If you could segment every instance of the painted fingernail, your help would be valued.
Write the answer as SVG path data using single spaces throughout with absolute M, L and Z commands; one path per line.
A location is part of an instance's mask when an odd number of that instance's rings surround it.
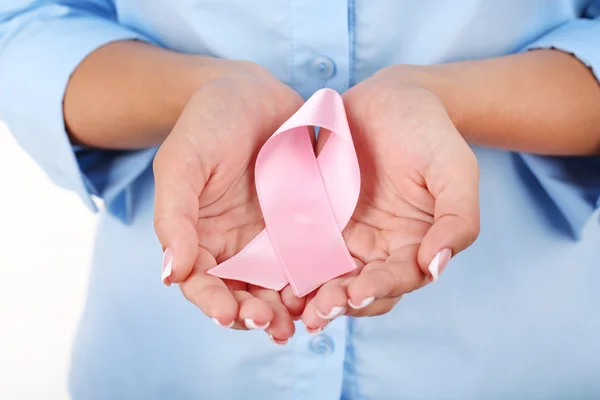
M 163 268 L 161 277 L 162 281 L 165 285 L 170 286 L 171 283 L 168 279 L 172 273 L 172 267 L 173 257 L 172 252 L 170 248 L 167 248 L 164 252 L 163 256 L 162 267 Z
M 332 308 L 328 314 L 324 314 L 317 310 L 317 313 L 320 318 L 328 320 L 332 320 L 346 312 L 346 307 L 338 306 L 336 306 Z
M 329 323 L 325 323 L 316 328 L 317 329 L 313 329 L 306 327 L 306 331 L 310 334 L 312 335 L 317 334 L 321 332 L 325 329 L 328 324 Z
M 428 269 L 431 274 L 433 281 L 436 281 L 442 273 L 450 260 L 452 256 L 452 249 L 446 248 L 438 252 L 429 265 Z
M 273 343 L 279 346 L 282 346 L 288 343 L 288 339 L 282 340 L 276 339 L 271 335 L 269 333 L 269 337 Z
M 351 308 L 358 310 L 366 307 L 372 303 L 375 299 L 374 295 L 370 297 L 366 298 L 358 305 L 353 304 L 351 300 L 349 299 L 348 298 L 348 303 Z
M 231 321 L 230 323 L 226 325 L 221 323 L 217 318 L 212 318 L 215 323 L 220 326 L 226 328 L 231 328 L 234 324 L 235 321 Z
M 245 324 L 248 329 L 257 330 L 264 330 L 268 328 L 270 324 L 270 321 L 267 321 L 265 324 L 261 325 L 256 324 L 252 319 L 248 318 L 244 319 L 244 321 Z

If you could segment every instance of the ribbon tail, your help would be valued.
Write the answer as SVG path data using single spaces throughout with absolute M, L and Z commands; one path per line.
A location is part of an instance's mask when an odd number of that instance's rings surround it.
M 267 230 L 263 230 L 237 255 L 210 269 L 207 273 L 221 278 L 241 281 L 265 288 L 280 291 L 289 283 L 274 251 L 266 231 Z

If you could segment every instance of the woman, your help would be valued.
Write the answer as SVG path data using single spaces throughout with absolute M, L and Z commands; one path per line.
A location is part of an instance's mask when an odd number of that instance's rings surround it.
M 18 139 L 59 185 L 75 190 L 94 211 L 94 195 L 103 199 L 87 305 L 73 353 L 70 389 L 75 399 L 205 399 L 596 398 L 600 396 L 599 285 L 600 95 L 596 74 L 600 67 L 600 3 L 587 1 L 463 2 L 353 1 L 297 2 L 81 0 L 77 2 L 16 0 L 0 7 L 0 112 Z M 205 271 L 235 254 L 264 227 L 253 185 L 253 161 L 263 142 L 315 92 L 325 86 L 343 94 L 363 181 L 359 204 L 343 235 L 359 269 L 327 283 L 306 298 L 297 299 L 287 287 L 280 293 L 206 275 Z M 167 285 L 178 283 L 187 303 L 175 287 L 164 288 L 154 268 L 161 258 L 163 248 L 163 279 Z M 448 260 L 474 242 L 481 225 L 481 236 L 443 272 Z M 328 138 L 319 136 L 317 150 Z

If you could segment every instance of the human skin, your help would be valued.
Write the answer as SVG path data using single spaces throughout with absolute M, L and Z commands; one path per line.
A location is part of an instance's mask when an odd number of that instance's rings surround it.
M 440 98 L 457 129 L 468 143 L 541 154 L 581 155 L 600 154 L 600 133 L 596 128 L 600 120 L 597 110 L 600 93 L 597 82 L 588 68 L 571 55 L 555 50 L 536 50 L 502 57 L 429 66 L 398 65 L 385 68 L 373 77 L 379 79 L 384 77 L 397 86 L 412 83 L 430 90 Z M 131 149 L 160 144 L 170 132 L 192 94 L 206 83 L 247 70 L 257 70 L 261 68 L 249 62 L 221 60 L 209 57 L 177 53 L 137 41 L 123 41 L 109 44 L 98 49 L 88 56 L 74 72 L 65 94 L 64 109 L 66 123 L 74 139 L 90 146 L 114 149 Z
M 179 283 L 183 294 L 209 316 L 232 328 L 263 327 L 280 344 L 294 334 L 292 319 L 301 316 L 309 330 L 318 330 L 330 319 L 343 313 L 357 316 L 376 315 L 389 311 L 403 295 L 432 281 L 431 262 L 440 251 L 453 256 L 475 241 L 479 228 L 476 160 L 467 143 L 542 154 L 580 155 L 599 154 L 600 90 L 592 73 L 574 57 L 556 50 L 540 50 L 491 59 L 430 66 L 397 65 L 385 68 L 343 95 L 360 162 L 363 186 L 357 210 L 343 234 L 359 268 L 351 274 L 331 281 L 305 299 L 296 299 L 287 287 L 280 293 L 237 282 L 224 281 L 204 272 L 237 252 L 264 227 L 253 184 L 253 162 L 263 142 L 303 104 L 298 95 L 260 67 L 250 63 L 179 54 L 138 42 L 117 42 L 102 47 L 86 58 L 73 74 L 64 99 L 65 120 L 73 141 L 95 148 L 130 149 L 162 144 L 155 161 L 156 200 L 155 227 L 164 249 L 169 249 L 172 271 L 166 283 Z M 374 298 L 362 309 L 347 308 L 348 301 L 356 306 Z M 321 135 L 317 148 L 322 146 L 328 135 Z M 437 265 L 439 274 L 446 265 Z
M 302 319 L 310 330 L 322 329 L 332 317 L 343 314 L 357 316 L 376 315 L 388 312 L 404 295 L 429 283 L 442 272 L 449 259 L 472 243 L 479 233 L 476 159 L 464 142 L 503 149 L 553 155 L 591 155 L 600 153 L 599 107 L 600 89 L 592 73 L 574 57 L 558 51 L 542 50 L 492 59 L 430 66 L 397 65 L 381 70 L 343 95 L 363 177 L 363 185 L 357 208 L 344 233 L 347 244 L 358 265 L 357 271 L 327 283 L 308 297 Z M 432 266 L 437 253 L 443 262 L 432 275 Z M 320 137 L 317 146 L 317 152 L 327 138 Z

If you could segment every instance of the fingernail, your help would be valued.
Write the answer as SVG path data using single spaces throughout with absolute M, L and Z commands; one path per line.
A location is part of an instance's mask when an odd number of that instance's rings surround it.
M 433 281 L 436 281 L 444 270 L 450 260 L 452 256 L 452 249 L 446 248 L 436 254 L 436 255 L 429 265 L 428 270 L 430 271 Z
M 267 321 L 265 324 L 261 325 L 256 324 L 252 319 L 248 318 L 244 319 L 244 321 L 245 324 L 248 329 L 259 330 L 264 330 L 268 328 L 270 324 L 270 321 Z
M 273 343 L 279 346 L 282 346 L 288 343 L 288 339 L 282 340 L 276 339 L 270 334 L 269 333 L 269 337 Z
M 349 299 L 348 298 L 348 303 L 351 308 L 358 310 L 366 307 L 372 303 L 375 299 L 374 295 L 370 297 L 366 298 L 358 305 L 353 304 L 351 300 Z
M 161 278 L 164 284 L 168 286 L 171 284 L 168 279 L 170 276 L 172 272 L 172 267 L 173 257 L 172 252 L 170 248 L 167 248 L 164 252 L 163 256 L 162 267 L 163 267 L 162 274 Z
M 306 331 L 310 334 L 312 335 L 317 334 L 321 332 L 325 329 L 328 324 L 329 323 L 325 323 L 315 329 L 313 329 L 306 327 Z
M 231 328 L 234 324 L 235 321 L 231 321 L 230 323 L 226 325 L 221 323 L 217 318 L 212 318 L 215 323 L 220 326 L 226 328 Z
M 317 312 L 318 316 L 323 319 L 330 320 L 331 320 L 341 315 L 346 312 L 346 307 L 338 306 L 332 308 L 328 314 L 322 314 L 318 309 Z

